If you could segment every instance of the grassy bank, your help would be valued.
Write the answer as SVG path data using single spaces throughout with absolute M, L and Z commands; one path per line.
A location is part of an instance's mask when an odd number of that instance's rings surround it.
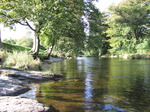
M 30 51 L 30 48 L 19 46 L 20 45 L 11 44 L 3 42 L 3 48 L 4 50 L 9 52 L 16 51 Z
M 25 47 L 17 45 L 4 42 L 1 44 L 3 44 L 3 48 L 4 50 L 9 52 L 16 51 L 20 52 L 21 50 L 21 52 L 26 51 L 30 51 L 32 49 L 28 47 Z M 40 49 L 39 52 L 40 55 L 45 54 L 45 50 Z
M 30 48 L 25 47 L 12 44 L 7 43 L 3 43 L 3 49 L 4 50 L 0 51 L 1 64 L 3 65 L 0 67 L 7 68 L 15 68 L 25 70 L 25 69 L 28 70 L 38 70 L 40 69 L 41 61 L 38 59 L 35 60 L 31 54 L 29 53 L 30 49 Z M 44 50 L 40 50 L 40 54 L 44 54 Z

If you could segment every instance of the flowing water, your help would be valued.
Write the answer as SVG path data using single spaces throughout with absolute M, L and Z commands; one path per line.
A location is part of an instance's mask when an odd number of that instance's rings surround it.
M 65 112 L 150 112 L 150 60 L 135 60 L 113 59 L 104 58 L 82 57 L 77 57 L 76 59 L 66 60 L 48 65 L 44 66 L 48 69 L 52 68 L 50 69 L 55 73 L 62 74 L 66 77 L 58 81 L 51 81 L 32 86 L 35 87 L 37 91 L 32 91 L 32 97 L 38 100 L 43 102 L 48 105 L 52 105 L 55 109 L 52 108 L 52 112 L 58 112 L 56 111 Z

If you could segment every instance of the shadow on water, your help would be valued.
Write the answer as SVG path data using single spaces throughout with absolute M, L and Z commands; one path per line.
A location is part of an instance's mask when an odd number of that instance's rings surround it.
M 43 102 L 46 104 L 51 105 L 58 110 L 53 110 L 53 112 L 57 111 L 64 112 L 135 112 L 133 111 L 140 112 L 142 111 L 147 112 L 150 110 L 150 68 L 150 61 L 146 60 L 134 60 L 112 59 L 104 59 L 88 57 L 77 57 L 79 58 L 69 60 L 65 60 L 61 62 L 52 64 L 51 69 L 54 73 L 60 73 L 65 75 L 65 78 L 61 79 L 62 80 L 51 82 L 53 81 L 40 84 L 34 93 L 34 97 L 38 100 Z M 51 65 L 46 65 L 48 69 Z

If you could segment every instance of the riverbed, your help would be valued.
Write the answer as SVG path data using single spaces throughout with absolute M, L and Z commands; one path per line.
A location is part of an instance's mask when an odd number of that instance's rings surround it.
M 49 71 L 55 73 L 59 74 L 63 74 L 65 77 L 57 81 L 51 81 L 43 83 L 37 84 L 31 84 L 32 90 L 24 94 L 20 95 L 21 96 L 32 98 L 36 99 L 36 100 L 44 102 L 45 104 L 53 106 L 55 108 L 53 112 L 99 112 L 144 112 L 142 111 L 148 112 L 150 109 L 150 60 L 134 60 L 116 59 L 106 58 L 84 57 L 76 57 L 78 58 L 63 61 L 51 64 L 46 64 L 44 68 Z

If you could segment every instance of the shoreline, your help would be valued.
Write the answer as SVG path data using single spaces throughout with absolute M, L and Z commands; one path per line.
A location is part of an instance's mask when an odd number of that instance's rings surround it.
M 19 70 L 9 69 L 0 69 L 0 106 L 0 111 L 15 112 L 22 112 L 22 111 L 22 109 L 26 111 L 23 111 L 24 112 L 28 112 L 33 111 L 38 112 L 42 111 L 43 112 L 50 112 L 50 108 L 53 106 L 50 107 L 38 102 L 37 100 L 29 98 L 24 98 L 20 96 L 17 96 L 23 94 L 27 92 L 31 89 L 29 84 L 34 83 L 40 83 L 48 81 L 53 81 L 58 80 L 62 78 L 63 78 L 63 76 L 59 74 L 47 75 L 41 74 L 43 73 L 39 71 L 29 72 Z M 21 108 L 19 108 L 19 106 L 23 107 Z M 16 108 L 16 104 L 17 106 L 18 108 Z
M 130 59 L 141 59 L 150 60 L 150 54 L 127 54 L 123 55 L 111 55 L 113 56 L 102 55 L 101 58 L 117 58 Z
M 40 83 L 48 81 L 53 81 L 58 80 L 63 77 L 63 76 L 59 74 L 47 75 L 41 74 L 43 73 L 39 71 L 29 72 L 19 70 L 18 72 L 18 70 L 10 69 L 0 69 L 0 91 L 1 89 L 0 94 L 0 96 L 13 96 L 14 94 L 16 95 L 18 91 L 18 95 L 19 94 L 25 93 L 23 92 L 26 91 L 30 90 L 28 86 L 28 84 L 35 83 Z

